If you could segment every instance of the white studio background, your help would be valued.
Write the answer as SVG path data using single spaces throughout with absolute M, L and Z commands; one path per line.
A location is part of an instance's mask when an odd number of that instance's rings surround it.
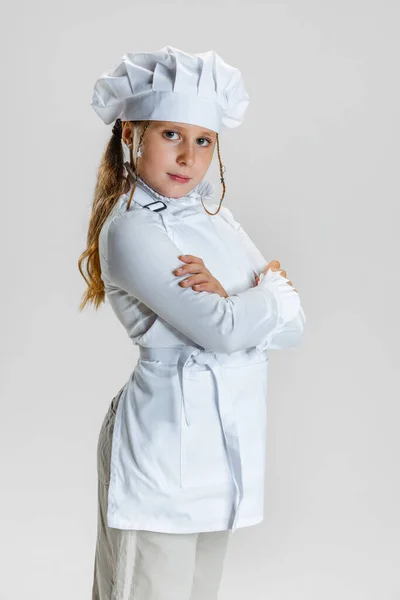
M 298 348 L 270 353 L 265 520 L 262 524 L 236 531 L 229 548 L 220 594 L 222 600 L 400 600 L 399 362 L 399 111 L 400 5 L 394 0 L 250 2 L 111 2 L 103 0 L 61 3 L 43 1 L 3 5 L 2 33 L 3 195 L 2 199 L 1 390 L 1 600 L 82 600 L 90 597 L 96 533 L 96 444 L 101 423 L 112 398 L 128 378 L 138 355 L 107 303 L 97 313 L 91 308 L 77 311 L 86 284 L 77 269 L 77 259 L 84 249 L 91 203 L 99 160 L 111 132 L 90 107 L 93 84 L 101 73 L 112 68 L 126 52 L 154 51 L 167 44 L 192 52 L 215 51 L 242 71 L 251 102 L 243 125 L 221 135 L 221 158 L 226 167 L 227 192 L 224 201 L 268 259 L 279 259 L 301 296 L 307 319 L 303 342 Z M 212 182 L 219 183 L 216 159 L 209 173 Z

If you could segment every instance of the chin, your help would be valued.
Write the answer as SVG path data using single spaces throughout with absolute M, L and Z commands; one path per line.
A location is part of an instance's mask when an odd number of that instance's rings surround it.
M 164 194 L 168 197 L 174 198 L 178 199 L 188 193 L 197 186 L 197 182 L 192 179 L 185 184 L 177 182 L 169 182 L 168 186 L 165 187 L 170 191 Z

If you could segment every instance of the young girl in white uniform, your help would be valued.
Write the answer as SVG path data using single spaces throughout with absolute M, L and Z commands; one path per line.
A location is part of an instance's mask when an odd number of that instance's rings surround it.
M 117 68 L 97 79 L 91 105 L 106 125 L 116 121 L 100 167 L 86 247 L 78 265 L 88 285 L 81 309 L 90 301 L 97 308 L 107 297 L 116 316 L 139 349 L 139 359 L 127 382 L 113 399 L 101 427 L 98 444 L 98 531 L 94 567 L 93 600 L 216 600 L 229 538 L 234 530 L 263 521 L 268 350 L 297 346 L 304 328 L 305 318 L 298 294 L 277 261 L 267 262 L 227 207 L 221 205 L 226 192 L 218 140 L 221 130 L 241 124 L 249 102 L 240 71 L 224 62 L 214 51 L 191 55 L 167 45 L 158 52 L 126 54 Z M 217 150 L 223 193 L 218 203 L 204 204 L 213 197 L 213 187 L 204 177 Z M 124 162 L 124 147 L 128 147 L 131 160 Z M 87 259 L 87 276 L 81 269 L 82 260 Z

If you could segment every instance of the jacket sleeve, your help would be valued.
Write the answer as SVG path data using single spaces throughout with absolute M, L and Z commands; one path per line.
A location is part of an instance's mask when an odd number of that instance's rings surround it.
M 297 346 L 301 340 L 305 325 L 306 319 L 303 307 L 301 305 L 299 310 L 293 319 L 289 321 L 281 319 L 277 326 L 261 343 L 257 344 L 257 348 L 260 352 L 266 349 L 284 349 Z M 226 207 L 221 207 L 220 214 L 226 221 L 239 234 L 254 270 L 260 277 L 259 285 L 265 276 L 263 272 L 268 262 L 246 232 L 241 225 L 234 217 L 231 211 Z M 279 289 L 276 285 L 274 289 L 275 293 L 278 294 Z M 277 299 L 278 306 L 280 304 L 279 299 Z
M 208 291 L 195 292 L 191 287 L 183 288 L 178 283 L 187 278 L 187 274 L 176 276 L 173 271 L 182 264 L 178 257 L 182 253 L 166 232 L 159 216 L 155 212 L 139 210 L 120 213 L 113 218 L 108 229 L 106 242 L 108 275 L 113 283 L 142 302 L 163 319 L 206 350 L 228 353 L 247 348 L 268 344 L 273 332 L 281 328 L 283 323 L 292 321 L 300 310 L 299 295 L 278 272 L 268 271 L 257 286 L 225 298 Z
M 219 214 L 238 234 L 243 244 L 243 246 L 253 267 L 254 273 L 258 275 L 263 272 L 268 263 L 258 248 L 254 243 L 238 221 L 234 217 L 231 211 L 226 206 L 221 206 Z M 216 204 L 211 206 L 211 210 L 219 206 Z
M 303 308 L 301 306 L 300 309 L 293 320 L 282 324 L 267 338 L 261 343 L 257 345 L 257 350 L 262 351 L 266 349 L 271 350 L 277 350 L 291 348 L 297 346 L 301 340 L 305 325 L 306 320 Z

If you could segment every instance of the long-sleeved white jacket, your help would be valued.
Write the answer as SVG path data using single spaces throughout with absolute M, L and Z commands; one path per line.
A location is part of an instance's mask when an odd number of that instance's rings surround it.
M 178 199 L 162 197 L 139 177 L 129 212 L 126 208 L 129 193 L 122 195 L 103 226 L 99 240 L 101 269 L 107 297 L 116 315 L 140 351 L 139 360 L 122 390 L 114 427 L 110 477 L 107 520 L 110 527 L 178 533 L 232 529 L 260 522 L 263 518 L 268 350 L 292 347 L 298 344 L 304 328 L 305 318 L 299 295 L 278 272 L 262 273 L 268 263 L 229 210 L 224 205 L 215 217 L 206 213 L 201 202 L 210 198 L 213 186 L 204 179 L 192 192 Z M 197 255 L 227 291 L 227 298 L 205 291 L 198 292 L 178 285 L 189 275 L 175 276 L 174 270 L 184 263 L 177 258 L 182 254 Z M 218 205 L 207 205 L 214 213 Z M 255 275 L 261 276 L 258 285 L 254 282 Z

